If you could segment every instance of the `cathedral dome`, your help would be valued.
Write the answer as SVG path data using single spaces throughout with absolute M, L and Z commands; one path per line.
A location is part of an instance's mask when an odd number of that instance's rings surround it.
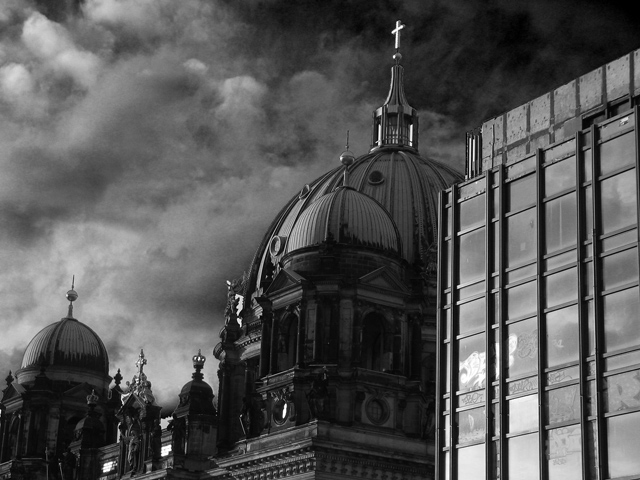
M 346 244 L 374 248 L 399 255 L 401 251 L 401 243 L 398 231 L 393 221 L 386 210 L 372 198 L 349 187 L 338 187 L 336 190 L 321 197 L 306 209 L 297 220 L 286 243 L 285 254 L 307 247 L 316 246 L 325 241 L 332 241 L 338 244 Z

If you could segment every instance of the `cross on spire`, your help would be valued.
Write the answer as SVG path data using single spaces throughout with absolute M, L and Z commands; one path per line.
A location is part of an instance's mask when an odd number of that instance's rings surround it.
M 143 368 L 147 363 L 147 361 L 144 354 L 142 348 L 137 361 L 136 360 L 136 365 L 138 368 L 139 376 L 143 376 Z
M 395 47 L 396 51 L 398 51 L 400 47 L 400 36 L 401 30 L 405 28 L 405 26 L 399 19 L 396 23 L 396 25 L 395 29 L 391 32 L 395 37 Z

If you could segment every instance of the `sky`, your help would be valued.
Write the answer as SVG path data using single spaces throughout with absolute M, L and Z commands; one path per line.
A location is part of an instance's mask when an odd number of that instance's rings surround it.
M 369 150 L 371 112 L 385 100 L 394 50 L 391 32 L 398 18 L 406 24 L 401 41 L 407 99 L 421 115 L 421 153 L 462 168 L 465 131 L 640 47 L 640 22 L 622 2 L 551 0 L 300 0 L 0 0 L 0 346 L 0 377 L 18 369 L 27 343 L 39 330 L 67 315 L 65 295 L 75 275 L 74 316 L 97 332 L 109 350 L 111 376 L 120 368 L 125 381 L 131 379 L 141 347 L 149 361 L 145 369 L 159 404 L 168 412 L 177 404 L 177 395 L 193 371 L 190 358 L 200 349 L 207 358 L 205 381 L 217 386 L 216 363 L 211 351 L 218 341 L 227 294 L 226 281 L 243 275 L 263 235 L 280 208 L 307 183 L 337 165 L 349 130 L 351 151 L 360 156 Z

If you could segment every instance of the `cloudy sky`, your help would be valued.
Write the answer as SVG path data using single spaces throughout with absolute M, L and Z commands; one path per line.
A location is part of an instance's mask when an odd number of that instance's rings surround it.
M 217 343 L 226 297 L 226 279 L 239 277 L 246 268 L 264 231 L 281 206 L 307 182 L 338 164 L 347 128 L 351 133 L 351 150 L 360 155 L 368 151 L 370 112 L 386 98 L 394 42 L 390 32 L 398 18 L 407 24 L 402 43 L 408 100 L 421 114 L 421 153 L 462 166 L 464 131 L 640 46 L 640 22 L 615 2 L 553 0 L 307 0 L 295 2 L 280 0 L 0 0 L 0 349 L 0 378 L 19 367 L 25 346 L 40 329 L 66 315 L 65 295 L 75 274 L 78 297 L 74 315 L 99 333 L 109 350 L 112 376 L 119 367 L 127 381 L 132 377 L 140 348 L 144 348 L 149 362 L 146 370 L 161 405 L 171 406 L 192 371 L 190 357 L 200 349 L 208 358 L 204 378 L 217 384 L 212 348 Z

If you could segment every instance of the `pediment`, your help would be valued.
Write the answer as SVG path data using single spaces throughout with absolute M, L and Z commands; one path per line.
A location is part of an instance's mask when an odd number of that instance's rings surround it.
M 3 392 L 2 403 L 5 404 L 16 398 L 21 398 L 26 391 L 26 389 L 21 385 L 17 383 L 11 383 Z
M 396 292 L 404 294 L 408 294 L 409 292 L 408 288 L 400 279 L 395 272 L 386 267 L 381 267 L 359 278 L 358 283 L 362 286 L 366 286 L 391 292 Z
M 301 286 L 306 279 L 291 269 L 281 269 L 278 273 L 265 292 L 265 296 L 269 296 L 276 292 Z

